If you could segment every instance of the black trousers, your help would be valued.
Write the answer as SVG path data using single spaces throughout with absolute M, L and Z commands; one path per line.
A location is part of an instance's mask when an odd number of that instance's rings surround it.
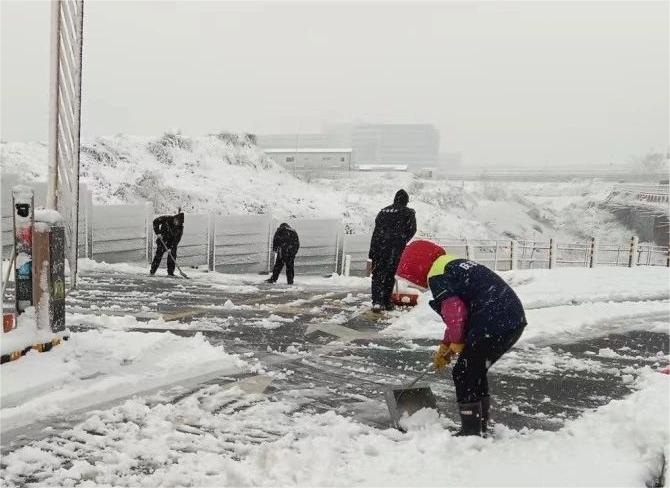
M 286 276 L 288 284 L 293 284 L 294 278 L 294 264 L 295 254 L 288 253 L 284 253 L 279 251 L 273 268 L 272 275 L 272 280 L 276 281 L 280 274 L 285 264 L 286 268 Z
M 469 331 L 466 337 L 465 346 L 453 368 L 452 375 L 456 390 L 457 402 L 462 403 L 478 402 L 484 397 L 489 396 L 487 374 L 490 367 L 518 341 L 525 327 L 525 323 L 517 327 L 491 333 L 487 332 L 485 328 L 479 328 Z
M 162 260 L 164 253 L 168 251 L 168 248 L 171 252 L 172 256 L 168 252 L 167 263 L 167 270 L 169 275 L 173 275 L 174 273 L 176 263 L 171 257 L 177 258 L 177 244 L 167 247 L 166 248 L 160 240 L 156 240 L 156 248 L 155 255 L 152 262 L 151 267 L 151 274 L 155 273 L 159 266 Z
M 395 275 L 402 252 L 404 248 L 391 248 L 388 253 L 373 260 L 371 292 L 373 304 L 378 304 L 383 306 L 390 303 L 395 281 Z

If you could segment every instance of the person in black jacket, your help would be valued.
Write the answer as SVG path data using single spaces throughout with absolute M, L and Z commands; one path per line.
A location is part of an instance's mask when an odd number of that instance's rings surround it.
M 294 259 L 300 247 L 299 237 L 296 231 L 286 223 L 282 223 L 277 229 L 273 238 L 273 251 L 277 253 L 272 275 L 266 282 L 275 284 L 284 265 L 286 265 L 286 278 L 289 285 L 293 284 L 294 276 Z
M 154 232 L 157 236 L 156 243 L 156 252 L 151 265 L 150 274 L 153 276 L 160 265 L 164 253 L 168 251 L 167 266 L 167 271 L 169 276 L 174 276 L 175 264 L 175 260 L 177 256 L 177 247 L 183 234 L 184 214 L 181 210 L 175 215 L 170 215 L 160 216 L 154 219 L 153 224 Z
M 416 220 L 414 210 L 407 207 L 409 197 L 406 191 L 401 189 L 395 195 L 393 204 L 382 209 L 377 215 L 368 257 L 371 262 L 372 284 L 371 288 L 373 308 L 373 312 L 380 312 L 384 309 L 389 310 L 393 309 L 391 297 L 395 281 L 395 274 L 397 266 L 405 246 L 412 238 L 416 231 Z

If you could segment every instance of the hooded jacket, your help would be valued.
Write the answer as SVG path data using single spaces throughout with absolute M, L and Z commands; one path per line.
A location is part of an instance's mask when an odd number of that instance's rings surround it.
M 154 219 L 153 224 L 153 228 L 156 235 L 161 234 L 163 239 L 168 247 L 173 247 L 179 244 L 183 234 L 184 214 L 185 213 L 181 212 L 175 215 L 170 215 L 160 216 Z
M 383 208 L 378 214 L 375 220 L 375 226 L 371 241 L 368 258 L 374 261 L 378 259 L 393 250 L 397 251 L 401 251 L 412 238 L 416 232 L 416 222 L 415 213 L 413 209 L 407 207 L 409 197 L 406 191 L 401 189 L 395 195 L 393 204 Z
M 281 252 L 284 256 L 297 254 L 300 244 L 298 235 L 296 231 L 286 223 L 282 223 L 275 232 L 273 239 L 273 251 Z

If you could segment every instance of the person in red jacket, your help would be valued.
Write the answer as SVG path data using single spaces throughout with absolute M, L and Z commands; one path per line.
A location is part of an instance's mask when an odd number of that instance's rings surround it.
M 513 290 L 498 274 L 482 265 L 466 259 L 458 259 L 448 255 L 444 249 L 436 244 L 425 240 L 416 240 L 408 245 L 402 254 L 396 275 L 423 289 L 430 288 L 434 299 L 429 304 L 441 317 L 446 327 L 443 339 L 433 357 L 433 363 L 436 369 L 444 368 L 454 356 L 459 356 L 452 372 L 462 425 L 457 435 L 486 435 L 488 421 L 490 417 L 490 401 L 487 374 L 489 368 L 517 342 L 527 324 L 522 304 Z

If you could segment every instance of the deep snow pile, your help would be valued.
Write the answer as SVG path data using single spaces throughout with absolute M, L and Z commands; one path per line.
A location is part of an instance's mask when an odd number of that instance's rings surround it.
M 180 205 L 186 212 L 230 214 L 272 213 L 280 218 L 342 218 L 349 233 L 370 232 L 378 209 L 391 203 L 394 193 L 401 187 L 409 191 L 412 207 L 416 209 L 419 233 L 447 238 L 491 239 L 506 238 L 547 240 L 550 236 L 564 240 L 594 236 L 618 242 L 631 236 L 610 214 L 597 208 L 611 184 L 603 182 L 545 184 L 500 182 L 470 183 L 424 180 L 407 173 L 354 173 L 335 180 L 314 180 L 309 183 L 297 179 L 265 155 L 254 143 L 253 137 L 226 133 L 195 138 L 168 133 L 158 138 L 125 136 L 101 137 L 83 143 L 81 153 L 81 178 L 93 190 L 95 203 L 152 202 L 158 212 L 172 212 Z M 20 173 L 30 180 L 45 180 L 46 174 L 47 146 L 39 143 L 1 143 L 2 171 L 6 173 Z M 573 195 L 570 205 L 562 205 L 567 195 Z

